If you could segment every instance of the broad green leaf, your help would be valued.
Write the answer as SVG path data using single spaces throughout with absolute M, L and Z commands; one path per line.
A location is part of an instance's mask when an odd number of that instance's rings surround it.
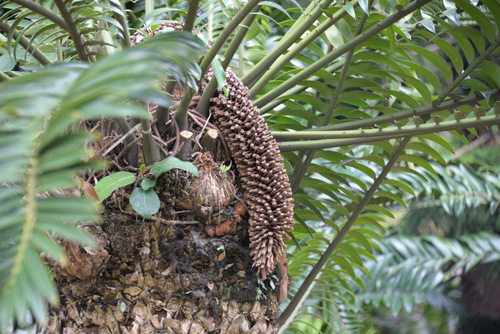
M 352 18 L 356 18 L 356 16 L 353 3 L 349 2 L 344 3 L 342 6 L 346 11 Z
M 421 65 L 411 61 L 401 60 L 400 58 L 399 62 L 406 65 L 412 69 L 419 75 L 426 79 L 438 93 L 441 93 L 442 89 L 441 83 L 434 73 L 425 67 Z
M 436 31 L 435 26 L 432 19 L 429 15 L 422 11 L 422 15 L 424 18 L 424 20 L 420 21 L 420 25 L 421 24 L 432 33 L 435 34 Z
M 345 92 L 339 97 L 339 101 L 351 103 L 361 107 L 369 107 L 364 101 L 368 100 L 379 101 L 387 102 L 386 98 L 380 95 L 373 93 L 360 90 L 353 91 Z
M 143 216 L 147 218 L 151 217 L 154 214 L 159 211 L 160 205 L 160 201 L 158 196 L 153 189 L 144 190 L 140 187 L 136 187 L 132 192 L 129 200 L 131 205 L 134 210 Z
M 455 28 L 454 28 L 449 31 L 452 36 L 456 39 L 461 51 L 462 51 L 465 57 L 469 63 L 473 62 L 475 58 L 475 52 L 474 47 L 468 37 L 463 33 Z
M 297 194 L 296 194 L 292 197 L 294 198 L 294 202 L 298 204 L 304 205 L 310 209 L 315 214 L 317 218 L 315 219 L 318 220 L 325 221 L 325 218 L 321 211 L 322 210 L 319 210 L 317 206 L 317 202 L 313 201 L 311 197 L 307 195 Z
M 297 94 L 293 95 L 288 95 L 281 97 L 288 100 L 296 100 L 298 101 L 307 103 L 314 107 L 318 110 L 322 112 L 326 112 L 327 108 L 327 107 L 323 101 L 319 98 L 311 95 L 305 94 Z
M 41 221 L 37 223 L 37 227 L 42 228 L 50 232 L 50 233 L 54 233 L 61 237 L 65 239 L 76 243 L 80 245 L 89 246 L 94 246 L 95 244 L 93 237 L 85 231 L 81 229 L 77 228 L 75 224 L 68 223 L 66 224 L 62 224 L 51 221 Z
M 336 22 L 334 26 L 336 27 L 341 34 L 342 37 L 348 41 L 349 41 L 353 38 L 353 34 L 352 33 L 351 28 L 345 19 L 341 19 L 337 22 Z
M 390 66 L 395 70 L 400 73 L 404 72 L 403 71 L 403 68 L 398 63 L 398 62 L 391 58 L 379 53 L 372 51 L 364 51 L 358 53 L 354 56 L 354 60 L 366 60 L 377 63 L 385 64 Z
M 376 178 L 376 174 L 374 170 L 370 167 L 360 163 L 358 163 L 354 161 L 351 161 L 347 163 L 347 165 L 359 170 L 371 178 L 374 179 Z
M 348 236 L 354 239 L 355 240 L 365 248 L 367 252 L 371 253 L 374 251 L 373 250 L 372 246 L 367 238 L 363 234 L 358 231 L 354 229 L 353 229 L 348 232 Z
M 12 70 L 16 64 L 15 60 L 13 59 L 9 53 L 5 53 L 1 56 L 0 57 L 0 71 L 5 72 Z
M 344 242 L 337 247 L 336 252 L 337 254 L 341 254 L 344 253 L 350 257 L 354 263 L 360 266 L 363 266 L 363 261 L 356 248 L 351 245 L 351 244 Z
M 80 163 L 86 158 L 88 158 L 90 151 L 86 151 L 82 149 L 72 149 L 74 150 L 60 151 L 52 150 L 40 156 L 40 161 L 38 167 L 40 173 L 47 173 L 58 170 L 62 169 L 69 168 Z
M 318 116 L 311 112 L 306 110 L 285 110 L 277 113 L 273 115 L 268 118 L 269 121 L 273 121 L 280 116 L 291 116 L 299 118 L 302 118 L 307 121 L 314 125 L 318 125 L 320 124 L 320 120 Z M 278 120 L 278 126 L 280 122 Z
M 64 251 L 62 247 L 51 238 L 48 238 L 47 235 L 42 233 L 34 233 L 32 237 L 33 244 L 40 252 L 44 252 L 50 257 L 58 263 L 62 265 L 66 265 L 68 260 Z
M 406 84 L 409 85 L 413 86 L 420 94 L 423 99 L 426 103 L 431 103 L 432 97 L 432 95 L 427 86 L 418 79 L 412 76 L 403 73 L 399 73 L 391 71 L 387 71 L 390 73 L 400 77 L 402 79 L 403 79 Z
M 319 192 L 328 196 L 332 199 L 337 202 L 341 202 L 340 201 L 333 191 L 329 188 L 335 189 L 326 183 L 324 183 L 319 180 L 311 178 L 304 178 L 301 183 L 300 186 L 303 188 L 309 188 L 317 190 Z
M 330 87 L 326 84 L 322 82 L 314 81 L 308 80 L 310 81 L 305 80 L 300 83 L 301 86 L 308 87 L 313 89 L 319 92 L 322 96 L 330 99 L 333 93 Z
M 481 65 L 481 70 L 483 70 L 485 74 L 487 74 L 489 77 L 493 87 L 499 88 L 500 86 L 500 67 L 498 64 L 488 61 L 484 61 Z
M 394 90 L 378 88 L 373 88 L 373 90 L 389 96 L 393 96 L 404 103 L 405 103 L 411 108 L 417 108 L 420 106 L 416 99 L 406 93 Z
M 344 42 L 344 37 L 339 31 L 336 25 L 333 25 L 325 31 L 325 35 L 331 45 L 335 47 L 340 47 Z
M 471 78 L 463 80 L 460 86 L 466 88 L 470 88 L 471 90 L 486 91 L 490 88 L 484 83 L 476 79 Z
M 109 175 L 103 178 L 96 184 L 94 188 L 101 202 L 108 197 L 117 189 L 133 183 L 136 179 L 135 175 L 129 172 L 117 172 Z
M 92 136 L 85 132 L 74 132 L 68 134 L 64 136 L 64 140 L 57 140 L 49 144 L 51 145 L 41 147 L 40 154 L 44 155 L 52 151 L 58 152 L 65 153 L 69 151 L 75 150 L 75 148 L 80 148 L 92 138 Z
M 169 171 L 174 168 L 181 169 L 189 172 L 193 174 L 198 177 L 199 173 L 197 169 L 193 164 L 189 162 L 183 161 L 175 157 L 169 157 L 164 160 L 160 162 L 156 162 L 151 169 L 151 173 L 158 177 L 164 173 Z
M 141 182 L 141 188 L 146 191 L 147 190 L 155 186 L 156 185 L 156 181 L 148 179 L 143 179 Z
M 359 0 L 359 4 L 364 13 L 368 15 L 370 12 L 370 6 L 371 2 L 368 0 Z
M 402 305 L 403 297 L 399 295 L 393 295 L 394 298 L 391 305 L 387 305 L 389 308 L 390 306 L 393 316 L 397 316 L 399 313 L 402 307 Z
M 486 41 L 480 31 L 472 27 L 461 26 L 454 29 L 460 32 L 461 32 L 467 36 L 472 42 L 476 48 L 479 53 L 480 53 L 484 52 L 486 45 Z

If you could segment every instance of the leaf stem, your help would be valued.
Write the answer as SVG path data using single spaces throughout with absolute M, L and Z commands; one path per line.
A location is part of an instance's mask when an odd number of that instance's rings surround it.
M 151 124 L 149 120 L 145 119 L 141 119 L 142 136 L 143 146 L 142 150 L 144 155 L 144 159 L 146 166 L 152 165 L 153 163 L 161 160 L 160 151 L 153 137 L 151 129 Z
M 256 12 L 260 11 L 261 6 L 259 4 L 255 9 L 253 13 L 245 18 L 225 52 L 223 56 L 223 60 L 221 62 L 221 66 L 225 71 L 229 65 L 231 60 L 238 49 L 247 33 L 249 28 L 252 24 L 256 17 Z M 198 103 L 197 107 L 197 111 L 204 116 L 208 117 L 209 102 L 211 97 L 213 96 L 217 88 L 217 81 L 215 75 L 214 75 L 206 87 Z
M 292 26 L 281 39 L 276 46 L 245 75 L 242 79 L 243 84 L 248 87 L 252 87 L 252 84 L 264 73 L 271 68 L 278 58 L 282 56 L 285 52 L 289 50 L 290 46 L 297 42 L 301 35 L 311 27 L 316 20 L 320 17 L 324 10 L 328 8 L 332 1 L 330 0 L 323 0 L 318 6 L 317 2 L 312 1 L 300 17 L 296 20 Z
M 211 64 L 212 61 L 224 44 L 227 39 L 231 34 L 252 11 L 258 4 L 261 0 L 250 0 L 235 16 L 222 31 L 212 46 L 200 65 L 201 71 L 201 77 L 203 77 Z M 187 88 L 176 111 L 175 116 L 180 131 L 186 130 L 188 125 L 188 120 L 187 111 L 190 102 L 195 92 L 192 88 Z M 183 148 L 190 146 L 184 144 Z M 185 154 L 181 154 L 181 156 L 185 156 Z
M 70 12 L 64 0 L 54 0 L 54 1 L 60 12 L 60 13 L 66 24 L 67 30 L 70 34 L 76 50 L 79 57 L 81 61 L 87 62 L 91 62 L 91 58 L 88 54 L 86 49 L 83 43 L 83 37 L 78 29 L 77 25 L 76 25 Z
M 192 32 L 194 25 L 195 20 L 197 16 L 197 13 L 199 4 L 199 0 L 192 0 L 189 2 L 189 6 L 184 25 L 183 30 L 188 32 Z
M 348 74 L 349 69 L 353 56 L 355 50 L 353 47 L 347 54 L 345 58 L 344 64 L 332 99 L 329 104 L 329 107 L 324 116 L 323 120 L 322 125 L 327 125 L 332 117 L 340 95 L 343 90 L 343 86 Z M 306 153 L 307 154 L 306 158 L 302 164 L 296 166 L 293 173 L 292 192 L 295 192 L 299 187 L 315 155 L 317 150 L 314 149 Z M 364 13 L 356 29 L 355 35 L 359 35 L 363 29 L 365 23 L 368 16 L 368 14 Z M 371 0 L 368 7 L 371 8 L 372 2 Z
M 212 61 L 218 53 L 226 41 L 232 33 L 252 11 L 258 4 L 261 0 L 249 0 L 246 4 L 233 18 L 222 31 L 211 47 L 209 51 L 203 60 L 200 66 L 202 71 L 202 77 L 206 72 L 211 64 Z
M 402 119 L 406 119 L 415 116 L 425 116 L 438 111 L 452 109 L 462 105 L 471 104 L 484 99 L 484 97 L 480 95 L 471 95 L 469 96 L 457 101 L 450 100 L 437 106 L 424 106 L 420 108 L 397 112 L 392 114 L 383 115 L 375 117 L 364 119 L 318 127 L 314 130 L 328 131 L 329 130 L 347 130 L 358 129 L 360 128 L 374 126 L 378 124 L 390 123 Z M 498 88 L 487 92 L 492 96 L 500 95 Z
M 31 44 L 29 40 L 22 35 L 19 39 L 19 44 L 27 51 L 33 55 L 33 56 L 41 65 L 46 66 L 52 64 L 52 61 L 42 52 L 32 44 Z M 0 22 L 0 30 L 1 30 L 7 33 L 12 30 L 10 25 L 6 22 Z M 19 31 L 14 30 L 13 34 L 13 38 L 17 39 L 19 36 Z
M 126 17 L 126 15 L 121 4 L 119 0 L 109 0 L 112 6 L 113 6 L 119 10 L 119 14 L 115 11 L 113 11 L 113 15 L 114 17 L 119 23 L 121 25 L 120 30 L 122 34 L 120 37 L 121 44 L 123 48 L 127 48 L 131 47 L 130 36 L 128 29 L 128 23 Z
M 16 3 L 35 12 L 48 19 L 57 25 L 64 30 L 69 31 L 66 23 L 64 19 L 53 11 L 39 4 L 34 1 L 28 0 L 10 0 L 11 2 Z
M 328 260 L 352 226 L 353 226 L 359 216 L 364 210 L 367 205 L 403 152 L 411 137 L 404 137 L 399 146 L 372 185 L 368 190 L 365 195 L 356 207 L 348 220 L 323 253 L 318 261 L 311 270 L 309 274 L 301 285 L 292 299 L 277 321 L 278 325 L 284 330 L 292 320 L 302 305 L 317 277 L 328 261 Z
M 31 159 L 31 164 L 27 172 L 26 193 L 24 200 L 26 209 L 22 232 L 20 236 L 20 240 L 18 244 L 16 253 L 9 278 L 6 283 L 4 290 L 8 290 L 16 281 L 22 266 L 22 263 L 26 255 L 26 251 L 29 246 L 29 241 L 32 235 L 36 220 L 35 213 L 37 211 L 36 206 L 36 174 L 37 158 Z
M 380 129 L 376 129 L 353 131 L 330 131 L 332 132 L 316 131 L 286 132 L 272 132 L 273 136 L 279 141 L 288 140 L 295 140 L 283 142 L 279 144 L 281 152 L 327 148 L 359 144 L 364 144 L 377 141 L 399 138 L 409 136 L 414 136 L 445 131 L 450 131 L 476 127 L 500 124 L 500 116 L 484 116 L 484 117 L 473 119 L 463 119 L 459 121 L 449 121 L 438 124 L 425 124 L 417 126 L 405 126 L 400 128 L 394 127 Z M 323 132 L 324 136 L 319 135 Z M 304 133 L 304 136 L 298 135 Z
M 282 83 L 266 94 L 254 101 L 254 105 L 260 108 L 281 95 L 289 89 L 293 87 L 350 50 L 353 49 L 393 24 L 402 18 L 423 6 L 432 0 L 414 0 L 401 10 L 374 25 L 348 42 L 324 56 L 309 66 Z
M 191 99 L 195 92 L 191 87 L 186 87 L 184 94 L 179 104 L 175 113 L 175 119 L 180 133 L 181 132 L 188 129 L 188 109 Z M 191 154 L 191 138 L 189 138 L 187 142 L 182 146 L 180 151 L 178 152 L 177 157 L 182 160 L 186 160 Z
M 304 39 L 288 50 L 279 58 L 273 62 L 269 68 L 262 68 L 262 75 L 255 84 L 251 85 L 250 94 L 251 98 L 255 97 L 280 70 L 287 65 L 288 65 L 293 58 L 314 41 L 329 28 L 337 22 L 347 14 L 346 10 L 343 8 L 333 14 L 331 18 L 325 21 L 307 35 Z M 267 56 L 260 62 L 250 71 L 255 71 L 255 67 L 259 66 L 261 62 L 268 62 L 264 60 Z M 300 39 L 300 35 L 297 35 L 296 41 Z
M 127 160 L 131 166 L 137 167 L 138 163 L 138 149 L 137 145 L 134 145 L 127 151 L 126 156 Z M 131 130 L 131 128 L 128 123 L 125 119 L 124 117 L 118 117 L 114 119 L 123 134 L 128 134 Z M 134 133 L 130 133 L 130 135 L 126 137 L 124 141 L 125 145 L 126 146 L 136 140 L 136 137 Z
M 191 99 L 195 92 L 193 88 L 186 87 L 186 91 L 185 91 L 180 103 L 179 104 L 176 111 L 175 116 L 176 121 L 179 128 L 179 131 L 183 131 L 188 129 L 188 117 L 187 112 Z

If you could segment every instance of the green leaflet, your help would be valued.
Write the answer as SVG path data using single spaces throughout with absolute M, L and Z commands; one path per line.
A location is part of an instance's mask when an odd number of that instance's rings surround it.
M 133 183 L 136 179 L 135 175 L 129 172 L 117 172 L 109 175 L 103 178 L 96 184 L 94 188 L 101 202 L 108 197 L 117 189 Z
M 215 57 L 212 62 L 212 65 L 214 72 L 215 77 L 217 80 L 218 89 L 220 90 L 224 87 L 225 81 L 225 72 L 220 62 L 217 57 Z
M 160 201 L 158 196 L 153 189 L 144 190 L 140 187 L 136 187 L 132 192 L 129 199 L 133 209 L 144 217 L 149 218 L 159 210 L 160 206 Z
M 368 303 L 378 306 L 381 300 L 394 314 L 398 314 L 404 306 L 406 312 L 411 312 L 416 304 L 425 300 L 428 293 L 437 294 L 446 294 L 447 292 L 438 287 L 448 279 L 450 275 L 461 269 L 466 271 L 471 268 L 467 265 L 472 262 L 479 262 L 486 263 L 490 261 L 494 261 L 494 257 L 489 258 L 487 254 L 496 252 L 496 259 L 500 256 L 498 245 L 498 237 L 485 232 L 475 235 L 465 235 L 458 240 L 433 237 L 411 237 L 399 236 L 391 237 L 380 243 L 381 250 L 376 261 L 370 260 L 366 263 L 372 278 L 363 275 L 367 289 L 358 293 L 358 303 Z M 470 257 L 472 261 L 462 261 L 464 256 Z
M 419 46 L 411 44 L 406 44 L 400 47 L 407 49 L 414 51 L 429 60 L 433 65 L 434 63 L 435 68 L 439 70 L 442 75 L 443 75 L 444 79 L 451 83 L 453 76 L 451 70 L 445 61 L 439 56 L 434 53 L 423 48 Z
M 199 176 L 199 173 L 196 167 L 191 163 L 184 161 L 182 161 L 177 158 L 173 157 L 169 157 L 164 160 L 160 162 L 155 163 L 151 169 L 151 173 L 158 177 L 162 174 L 174 168 L 185 170 L 195 175 L 195 176 Z

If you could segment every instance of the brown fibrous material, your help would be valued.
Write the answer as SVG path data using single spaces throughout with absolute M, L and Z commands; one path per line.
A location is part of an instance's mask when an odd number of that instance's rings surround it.
M 257 107 L 251 103 L 248 90 L 231 70 L 226 70 L 226 87 L 227 95 L 222 91 L 218 91 L 215 97 L 211 99 L 211 110 L 214 122 L 218 127 L 228 145 L 239 174 L 241 187 L 244 191 L 244 199 L 249 215 L 249 230 L 251 254 L 253 259 L 253 266 L 257 268 L 258 274 L 264 279 L 271 274 L 278 263 L 286 259 L 285 246 L 283 239 L 293 228 L 293 207 L 292 192 L 280 152 L 278 147 Z M 210 70 L 201 85 L 201 90 L 205 88 L 212 75 Z

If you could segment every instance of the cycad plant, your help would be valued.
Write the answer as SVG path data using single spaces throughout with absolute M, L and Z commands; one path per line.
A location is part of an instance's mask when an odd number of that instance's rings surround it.
M 461 132 L 500 124 L 498 53 L 500 6 L 495 0 L 468 1 L 313 1 L 302 6 L 301 1 L 136 1 L 43 1 L 15 0 L 1 2 L 1 105 L 0 160 L 3 165 L 0 212 L 0 325 L 29 324 L 29 314 L 52 331 L 148 332 L 169 331 L 173 333 L 302 331 L 300 322 L 313 323 L 308 317 L 328 319 L 328 328 L 347 332 L 364 326 L 350 306 L 356 305 L 356 291 L 366 287 L 358 272 L 370 277 L 372 268 L 365 266 L 362 257 L 374 259 L 373 249 L 382 237 L 382 220 L 393 215 L 386 204 L 406 204 L 390 187 L 413 193 L 412 185 L 403 176 L 434 182 L 417 169 L 435 174 L 431 161 L 447 165 L 440 151 L 451 147 L 439 132 L 448 131 L 466 141 Z M 97 218 L 96 203 L 102 203 L 102 226 L 89 222 Z M 324 303 L 311 311 L 305 299 L 318 298 Z M 283 312 L 278 316 L 278 306 L 290 291 Z M 293 193 L 295 229 L 291 233 L 292 197 Z M 283 245 L 288 245 L 289 268 Z M 46 302 L 51 303 L 49 323 Z

